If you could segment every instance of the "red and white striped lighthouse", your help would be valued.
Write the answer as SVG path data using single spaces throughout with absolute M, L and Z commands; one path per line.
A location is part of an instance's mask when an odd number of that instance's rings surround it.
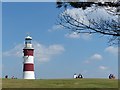
M 35 79 L 34 68 L 34 49 L 31 42 L 32 38 L 33 37 L 28 36 L 26 37 L 25 38 L 25 46 L 23 50 L 24 56 L 23 69 L 23 79 Z

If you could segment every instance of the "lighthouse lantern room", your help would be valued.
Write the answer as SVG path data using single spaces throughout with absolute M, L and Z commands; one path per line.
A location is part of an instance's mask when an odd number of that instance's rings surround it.
M 31 42 L 32 38 L 33 37 L 28 36 L 26 37 L 25 38 L 25 46 L 23 50 L 24 56 L 23 55 L 24 60 L 23 65 L 23 79 L 35 79 L 34 68 L 34 49 Z

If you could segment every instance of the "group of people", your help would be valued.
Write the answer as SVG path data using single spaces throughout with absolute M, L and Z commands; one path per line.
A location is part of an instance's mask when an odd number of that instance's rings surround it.
M 82 74 L 77 75 L 76 72 L 73 77 L 75 79 L 79 78 L 83 78 Z
M 17 77 L 12 76 L 11 79 L 17 79 Z M 8 75 L 6 75 L 5 77 L 7 80 L 8 76 Z
M 76 72 L 73 77 L 75 79 L 79 78 L 83 78 L 82 74 L 77 75 Z M 115 76 L 112 74 L 110 74 L 109 77 L 109 79 L 115 79 Z
M 83 78 L 82 74 L 77 75 L 76 72 L 73 77 L 75 79 L 79 78 Z M 112 74 L 110 74 L 109 77 L 109 79 L 115 79 L 115 76 Z M 13 76 L 10 78 L 14 79 L 18 79 Z M 8 75 L 6 75 L 5 78 L 8 78 Z
M 112 74 L 110 74 L 109 77 L 109 79 L 115 79 L 115 76 Z

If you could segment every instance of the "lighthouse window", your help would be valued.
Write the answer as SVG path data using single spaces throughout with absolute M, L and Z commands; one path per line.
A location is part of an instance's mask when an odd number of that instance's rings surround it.
M 31 44 L 31 40 L 26 40 L 26 45 L 27 43 Z

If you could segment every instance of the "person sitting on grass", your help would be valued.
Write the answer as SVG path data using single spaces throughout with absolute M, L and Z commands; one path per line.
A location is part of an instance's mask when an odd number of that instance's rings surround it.
M 109 77 L 109 79 L 115 79 L 115 76 L 112 74 L 110 74 Z
M 74 74 L 73 78 L 76 79 L 78 78 L 77 74 Z
M 8 76 L 8 75 L 6 75 L 5 77 L 7 80 Z
M 15 79 L 13 75 L 12 78 L 13 79 Z
M 82 74 L 80 74 L 79 73 L 78 78 L 83 78 Z

